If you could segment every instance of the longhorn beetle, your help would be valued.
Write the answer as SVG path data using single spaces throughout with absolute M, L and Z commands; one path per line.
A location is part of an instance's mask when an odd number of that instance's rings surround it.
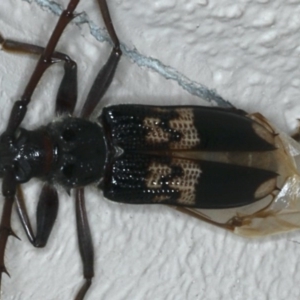
M 16 50 L 21 52 L 41 55 L 36 67 L 22 96 L 14 105 L 5 132 L 1 135 L 0 148 L 0 173 L 3 179 L 2 186 L 4 205 L 0 228 L 0 265 L 5 273 L 4 256 L 8 235 L 14 235 L 10 223 L 11 211 L 15 201 L 21 222 L 30 241 L 36 248 L 45 246 L 52 229 L 58 209 L 58 196 L 55 185 L 59 184 L 66 188 L 75 190 L 76 214 L 80 252 L 83 260 L 85 282 L 75 299 L 83 299 L 93 279 L 93 252 L 84 201 L 84 186 L 94 184 L 101 189 L 109 200 L 134 204 L 161 204 L 170 205 L 183 212 L 215 225 L 246 236 L 257 236 L 299 228 L 299 204 L 296 200 L 299 183 L 299 176 L 293 157 L 300 153 L 299 146 L 287 136 L 279 132 L 260 114 L 249 114 L 237 109 L 227 109 L 196 106 L 163 106 L 119 105 L 104 107 L 97 122 L 88 121 L 90 116 L 109 86 L 121 56 L 118 39 L 113 28 L 105 0 L 98 0 L 105 24 L 114 46 L 108 61 L 98 75 L 79 116 L 72 116 L 76 102 L 76 63 L 64 54 L 54 50 L 64 29 L 74 16 L 73 12 L 80 0 L 70 0 L 67 8 L 62 14 L 45 49 L 38 46 L 21 43 L 1 38 L 2 49 L 7 51 Z M 65 116 L 32 132 L 20 127 L 34 90 L 45 70 L 53 64 L 63 60 L 65 72 L 56 99 L 56 113 Z M 39 200 L 37 211 L 37 234 L 33 233 L 27 213 L 24 196 L 20 185 L 28 181 L 34 176 L 45 181 Z

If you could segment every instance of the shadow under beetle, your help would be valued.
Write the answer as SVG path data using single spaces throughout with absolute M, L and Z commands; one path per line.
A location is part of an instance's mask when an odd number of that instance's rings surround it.
M 0 174 L 3 179 L 2 192 L 5 199 L 0 228 L 0 272 L 7 273 L 4 263 L 4 256 L 7 240 L 10 235 L 15 235 L 11 227 L 11 212 L 15 201 L 20 219 L 30 242 L 36 247 L 45 247 L 57 215 L 58 205 L 58 195 L 54 186 L 58 184 L 68 190 L 75 189 L 77 230 L 85 282 L 74 299 L 83 299 L 91 284 L 93 276 L 93 250 L 88 220 L 85 209 L 84 186 L 95 183 L 102 191 L 108 200 L 133 204 L 162 204 L 169 205 L 182 212 L 245 236 L 258 236 L 300 228 L 300 208 L 298 194 L 300 179 L 294 158 L 300 154 L 300 147 L 293 139 L 278 131 L 260 114 L 248 114 L 241 110 L 196 106 L 166 106 L 120 105 L 105 107 L 96 122 L 88 121 L 90 116 L 110 85 L 122 53 L 117 36 L 113 27 L 105 0 L 98 0 L 105 25 L 114 45 L 108 60 L 97 76 L 79 116 L 68 116 L 73 114 L 77 97 L 77 65 L 69 56 L 54 50 L 58 41 L 67 24 L 76 16 L 74 12 L 79 0 L 70 0 L 67 8 L 63 11 L 48 43 L 45 48 L 34 45 L 8 40 L 0 36 L 2 50 L 41 55 L 39 60 L 21 98 L 13 106 L 7 127 L 0 140 Z M 33 93 L 45 70 L 56 62 L 64 62 L 64 75 L 57 94 L 55 113 L 65 116 L 32 132 L 20 127 Z M 34 177 L 40 178 L 45 182 L 40 195 L 37 210 L 37 233 L 33 234 L 20 184 L 27 182 Z

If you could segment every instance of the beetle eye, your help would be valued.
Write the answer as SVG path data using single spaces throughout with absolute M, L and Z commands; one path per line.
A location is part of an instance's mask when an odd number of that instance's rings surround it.
M 65 165 L 62 169 L 62 172 L 66 178 L 70 178 L 72 177 L 74 172 L 75 166 L 74 164 L 69 164 Z
M 69 142 L 75 139 L 76 134 L 75 131 L 69 128 L 68 128 L 64 130 L 61 136 L 65 141 Z

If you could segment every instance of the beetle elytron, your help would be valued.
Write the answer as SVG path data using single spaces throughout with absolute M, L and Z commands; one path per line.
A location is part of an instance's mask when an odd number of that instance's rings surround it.
M 83 299 L 92 281 L 93 275 L 93 250 L 84 201 L 84 185 L 93 184 L 102 189 L 106 198 L 113 201 L 135 204 L 161 204 L 170 205 L 181 211 L 216 225 L 246 236 L 261 235 L 298 228 L 300 224 L 298 199 L 299 177 L 293 157 L 300 153 L 299 146 L 288 137 L 277 132 L 264 117 L 258 114 L 249 115 L 237 109 L 226 109 L 196 106 L 160 106 L 120 105 L 105 107 L 96 122 L 88 121 L 90 116 L 110 85 L 122 53 L 109 14 L 105 0 L 98 0 L 105 24 L 114 46 L 108 61 L 98 74 L 79 116 L 67 116 L 73 114 L 77 96 L 76 85 L 76 63 L 64 54 L 54 50 L 64 29 L 74 16 L 73 12 L 80 0 L 70 0 L 67 8 L 62 14 L 46 47 L 25 44 L 0 38 L 3 50 L 11 50 L 40 55 L 38 63 L 20 100 L 16 102 L 12 110 L 6 130 L 1 136 L 0 147 L 0 174 L 3 179 L 2 192 L 5 199 L 0 228 L 0 264 L 2 272 L 7 272 L 4 263 L 5 246 L 9 235 L 14 235 L 10 223 L 12 207 L 15 201 L 22 224 L 31 243 L 37 247 L 45 246 L 57 215 L 58 197 L 55 185 L 59 184 L 68 190 L 75 189 L 76 201 L 76 214 L 80 253 L 83 261 L 85 282 L 75 299 Z M 32 132 L 19 127 L 24 117 L 33 92 L 46 69 L 54 63 L 63 61 L 65 72 L 57 95 L 56 113 L 65 116 Z M 37 235 L 32 231 L 20 185 L 34 177 L 40 178 L 46 183 L 42 189 L 37 210 Z

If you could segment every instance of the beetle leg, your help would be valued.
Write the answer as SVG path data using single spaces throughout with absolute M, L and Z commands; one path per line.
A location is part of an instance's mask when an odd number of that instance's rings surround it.
M 109 11 L 106 0 L 97 0 L 100 7 L 100 9 L 105 25 L 108 32 L 112 40 L 115 47 L 119 47 L 119 40 L 115 32 L 115 30 L 110 16 Z
M 12 166 L 8 166 L 5 173 L 3 178 L 2 189 L 2 193 L 5 198 L 4 207 L 2 213 L 1 221 L 0 226 L 0 285 L 1 283 L 2 273 L 9 275 L 6 269 L 4 262 L 4 257 L 6 245 L 9 236 L 11 235 L 16 237 L 11 227 L 11 218 L 12 208 L 14 200 L 14 197 L 16 190 L 15 174 Z
M 184 207 L 171 207 L 175 209 L 177 209 L 176 210 L 193 217 L 206 222 L 213 225 L 217 226 L 230 231 L 233 231 L 235 227 L 231 224 L 227 223 L 219 223 L 209 219 L 209 218 L 196 209 Z
M 75 300 L 82 300 L 84 297 L 92 282 L 92 277 L 94 277 L 94 254 L 91 235 L 86 212 L 85 203 L 84 192 L 84 188 L 77 188 L 76 191 L 76 214 L 77 228 L 79 248 L 81 257 L 83 264 L 83 274 L 86 281 L 77 294 Z
M 24 199 L 23 193 L 20 186 L 18 186 L 17 191 L 16 197 L 17 211 L 24 229 L 29 240 L 33 246 L 38 247 L 44 247 L 46 244 L 54 224 L 57 215 L 58 209 L 58 196 L 57 192 L 55 188 L 47 184 L 45 184 L 42 189 L 39 199 L 36 215 L 37 225 L 37 231 L 35 237 L 32 228 L 28 215 Z
M 259 210 L 251 214 L 237 214 L 229 220 L 228 220 L 227 224 L 229 224 L 235 227 L 242 227 L 242 226 L 251 224 L 252 220 L 256 218 L 264 219 L 270 216 L 273 216 L 277 214 L 277 212 L 271 209 L 271 207 L 273 203 L 276 199 L 276 193 L 272 192 L 274 193 L 271 193 L 272 198 L 270 202 L 265 206 Z M 276 187 L 276 191 L 280 191 L 280 189 Z
M 64 76 L 59 87 L 56 99 L 56 106 L 55 110 L 56 114 L 63 114 L 67 113 L 69 114 L 73 114 L 77 100 L 77 65 L 75 61 L 70 60 L 64 64 Z
M 20 100 L 16 101 L 11 112 L 5 135 L 11 137 L 19 126 L 22 121 L 23 120 L 27 110 L 27 105 L 30 103 L 31 97 L 37 85 L 46 69 L 54 63 L 52 57 L 56 46 L 65 28 L 70 21 L 76 16 L 74 12 L 80 0 L 71 0 L 68 5 L 68 6 L 62 13 L 50 38 L 47 45 L 44 50 L 32 74 L 30 79 Z
M 121 57 L 122 53 L 120 46 L 119 40 L 115 32 L 110 16 L 106 1 L 104 0 L 98 0 L 99 5 L 105 25 L 114 45 L 109 58 L 105 65 L 101 69 L 98 74 L 90 90 L 81 112 L 80 116 L 84 118 L 88 118 L 92 113 L 104 95 L 111 83 L 116 69 L 119 61 Z
M 275 192 L 280 190 L 276 186 L 276 189 L 270 194 L 272 197 L 271 201 L 266 205 L 260 209 L 250 214 L 240 213 L 236 212 L 236 214 L 225 222 L 223 223 L 218 222 L 211 220 L 209 216 L 205 215 L 202 211 L 196 208 L 182 207 L 177 207 L 171 206 L 176 210 L 200 220 L 227 230 L 231 231 L 235 231 L 238 227 L 250 226 L 252 222 L 255 218 L 259 219 L 264 219 L 277 214 L 277 212 L 271 209 L 271 207 L 276 198 L 277 193 Z
M 76 104 L 77 98 L 77 66 L 76 62 L 72 60 L 69 56 L 63 53 L 59 52 L 54 52 L 51 57 L 52 63 L 57 63 L 64 62 L 64 75 L 61 82 L 57 95 L 56 100 L 56 108 L 55 110 L 57 114 L 61 114 L 66 113 L 72 114 L 74 110 Z M 45 49 L 41 46 L 25 43 L 7 39 L 5 39 L 0 35 L 0 44 L 3 50 L 7 52 L 36 55 L 42 55 Z

